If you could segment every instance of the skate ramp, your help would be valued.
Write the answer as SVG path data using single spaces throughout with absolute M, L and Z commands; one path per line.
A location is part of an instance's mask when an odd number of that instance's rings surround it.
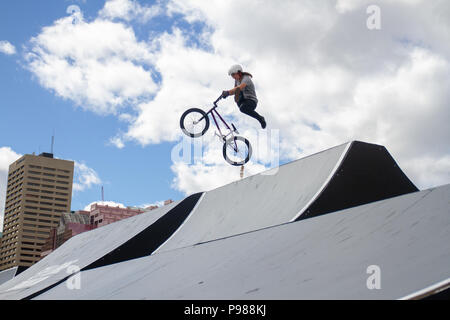
M 384 147 L 355 141 L 347 143 L 205 193 L 199 193 L 165 207 L 103 227 L 76 236 L 35 265 L 0 287 L 0 299 L 13 299 L 34 298 L 67 281 L 69 268 L 79 268 L 82 272 L 153 254 L 168 252 L 177 249 L 273 227 L 351 207 L 416 191 L 418 190 L 403 173 Z
M 203 299 L 252 300 L 267 299 L 392 299 L 413 298 L 450 282 L 450 184 L 437 188 L 409 194 L 333 213 L 188 247 L 83 272 L 79 275 L 81 290 L 69 290 L 64 283 L 37 297 L 39 299 Z M 371 267 L 378 266 L 380 271 L 380 289 L 366 286 L 372 274 Z
M 186 198 L 182 201 L 172 203 L 163 207 L 153 210 L 74 236 L 49 255 L 11 280 L 0 286 L 0 299 L 22 299 L 26 297 L 35 295 L 65 280 L 73 272 L 77 270 L 87 270 L 144 256 L 150 254 L 166 240 L 179 226 L 186 218 L 202 194 L 198 193 Z
M 9 269 L 1 271 L 0 274 L 0 285 L 12 279 L 16 276 L 18 268 L 19 267 L 14 267 Z
M 293 221 L 312 217 L 359 205 L 408 193 L 419 191 L 401 170 L 384 147 L 377 145 L 354 141 L 330 149 L 227 185 L 205 193 L 199 203 L 176 233 L 155 252 L 161 252 L 231 236 Z

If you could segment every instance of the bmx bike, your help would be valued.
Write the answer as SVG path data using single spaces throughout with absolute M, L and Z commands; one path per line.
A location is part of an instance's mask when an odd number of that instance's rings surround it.
M 188 136 L 192 138 L 203 136 L 209 128 L 210 124 L 209 115 L 211 115 L 220 134 L 215 133 L 220 139 L 223 144 L 223 157 L 228 163 L 234 166 L 241 166 L 245 164 L 250 160 L 252 153 L 252 148 L 250 143 L 246 138 L 234 135 L 239 133 L 233 123 L 230 127 L 217 110 L 218 107 L 217 102 L 222 99 L 222 95 L 213 103 L 213 107 L 207 112 L 198 108 L 190 108 L 184 112 L 180 119 L 180 126 L 183 132 Z M 228 134 L 223 134 L 218 122 L 216 116 L 220 119 L 228 130 Z

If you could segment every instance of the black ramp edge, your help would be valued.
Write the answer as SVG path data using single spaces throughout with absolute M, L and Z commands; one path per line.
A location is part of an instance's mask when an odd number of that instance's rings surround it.
M 30 267 L 20 266 L 18 268 L 15 276 L 16 276 L 28 269 Z
M 413 192 L 419 191 L 417 187 L 412 183 L 399 167 L 393 158 L 383 146 L 356 141 L 353 141 L 347 154 L 329 183 L 318 197 L 296 220 L 297 221 L 345 209 Z
M 125 261 L 150 255 L 160 246 L 178 229 L 188 216 L 197 203 L 203 193 L 197 193 L 186 198 L 158 220 L 134 237 L 101 258 L 82 269 L 83 271 Z
M 23 300 L 31 300 L 43 293 L 54 288 L 55 287 L 68 280 L 70 277 L 74 275 L 75 274 L 71 274 L 49 286 L 30 295 L 22 299 Z

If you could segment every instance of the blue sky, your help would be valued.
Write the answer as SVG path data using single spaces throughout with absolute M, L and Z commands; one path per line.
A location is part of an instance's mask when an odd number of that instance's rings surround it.
M 85 191 L 75 193 L 71 204 L 74 210 L 83 209 L 87 204 L 101 199 L 101 185 L 105 187 L 105 198 L 126 205 L 141 205 L 170 199 L 179 199 L 185 197 L 182 193 L 171 188 L 173 174 L 170 169 L 172 143 L 165 143 L 158 145 L 141 146 L 135 143 L 129 143 L 125 149 L 118 149 L 108 143 L 109 139 L 119 131 L 126 129 L 124 123 L 110 115 L 101 116 L 93 114 L 76 107 L 72 101 L 60 98 L 50 91 L 43 88 L 32 74 L 24 68 L 25 62 L 22 56 L 23 46 L 27 46 L 31 37 L 36 36 L 43 27 L 50 25 L 56 20 L 67 15 L 66 10 L 72 2 L 59 0 L 47 1 L 1 1 L 0 6 L 0 39 L 7 39 L 18 50 L 16 55 L 0 55 L 0 90 L 2 98 L 0 124 L 0 146 L 11 146 L 17 154 L 50 152 L 51 135 L 55 132 L 55 156 L 62 159 L 71 159 L 82 162 L 95 170 L 102 181 L 100 185 L 96 185 Z M 82 9 L 85 17 L 96 16 L 103 5 L 102 1 L 88 1 L 84 3 L 77 3 Z M 138 26 L 135 33 L 144 37 L 147 30 L 142 26 Z M 164 22 L 160 22 L 157 27 L 165 28 Z
M 175 157 L 173 151 L 183 140 L 178 118 L 189 107 L 207 108 L 224 89 L 232 89 L 234 81 L 226 75 L 228 68 L 237 62 L 253 74 L 259 102 L 257 111 L 265 117 L 269 127 L 262 131 L 256 121 L 240 113 L 231 99 L 220 102 L 220 111 L 252 142 L 254 153 L 245 170 L 247 176 L 352 140 L 357 140 L 384 145 L 415 184 L 422 189 L 450 183 L 450 107 L 450 44 L 447 40 L 450 29 L 450 3 L 444 0 L 430 1 L 378 1 L 379 29 L 369 29 L 366 22 L 372 18 L 367 10 L 372 1 L 360 0 L 288 1 L 278 2 L 251 0 L 208 1 L 182 0 L 145 1 L 141 0 L 20 0 L 0 2 L 0 202 L 4 201 L 7 167 L 21 154 L 50 151 L 51 135 L 55 133 L 55 157 L 75 160 L 77 165 L 72 210 L 78 210 L 101 198 L 101 185 L 105 188 L 105 199 L 128 206 L 140 206 L 170 199 L 177 200 L 195 192 L 209 190 L 239 179 L 239 169 L 229 166 L 222 158 L 220 145 L 211 130 L 203 137 L 200 156 L 186 160 Z M 68 8 L 74 5 L 80 10 L 68 12 Z M 4 207 L 0 203 L 0 217 Z

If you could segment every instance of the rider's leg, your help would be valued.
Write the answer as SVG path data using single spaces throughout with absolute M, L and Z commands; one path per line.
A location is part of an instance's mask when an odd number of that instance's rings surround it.
M 241 112 L 250 116 L 254 118 L 259 121 L 263 129 L 264 129 L 266 125 L 264 117 L 263 117 L 255 111 L 257 105 L 256 101 L 245 99 L 247 100 L 243 100 L 239 107 Z

